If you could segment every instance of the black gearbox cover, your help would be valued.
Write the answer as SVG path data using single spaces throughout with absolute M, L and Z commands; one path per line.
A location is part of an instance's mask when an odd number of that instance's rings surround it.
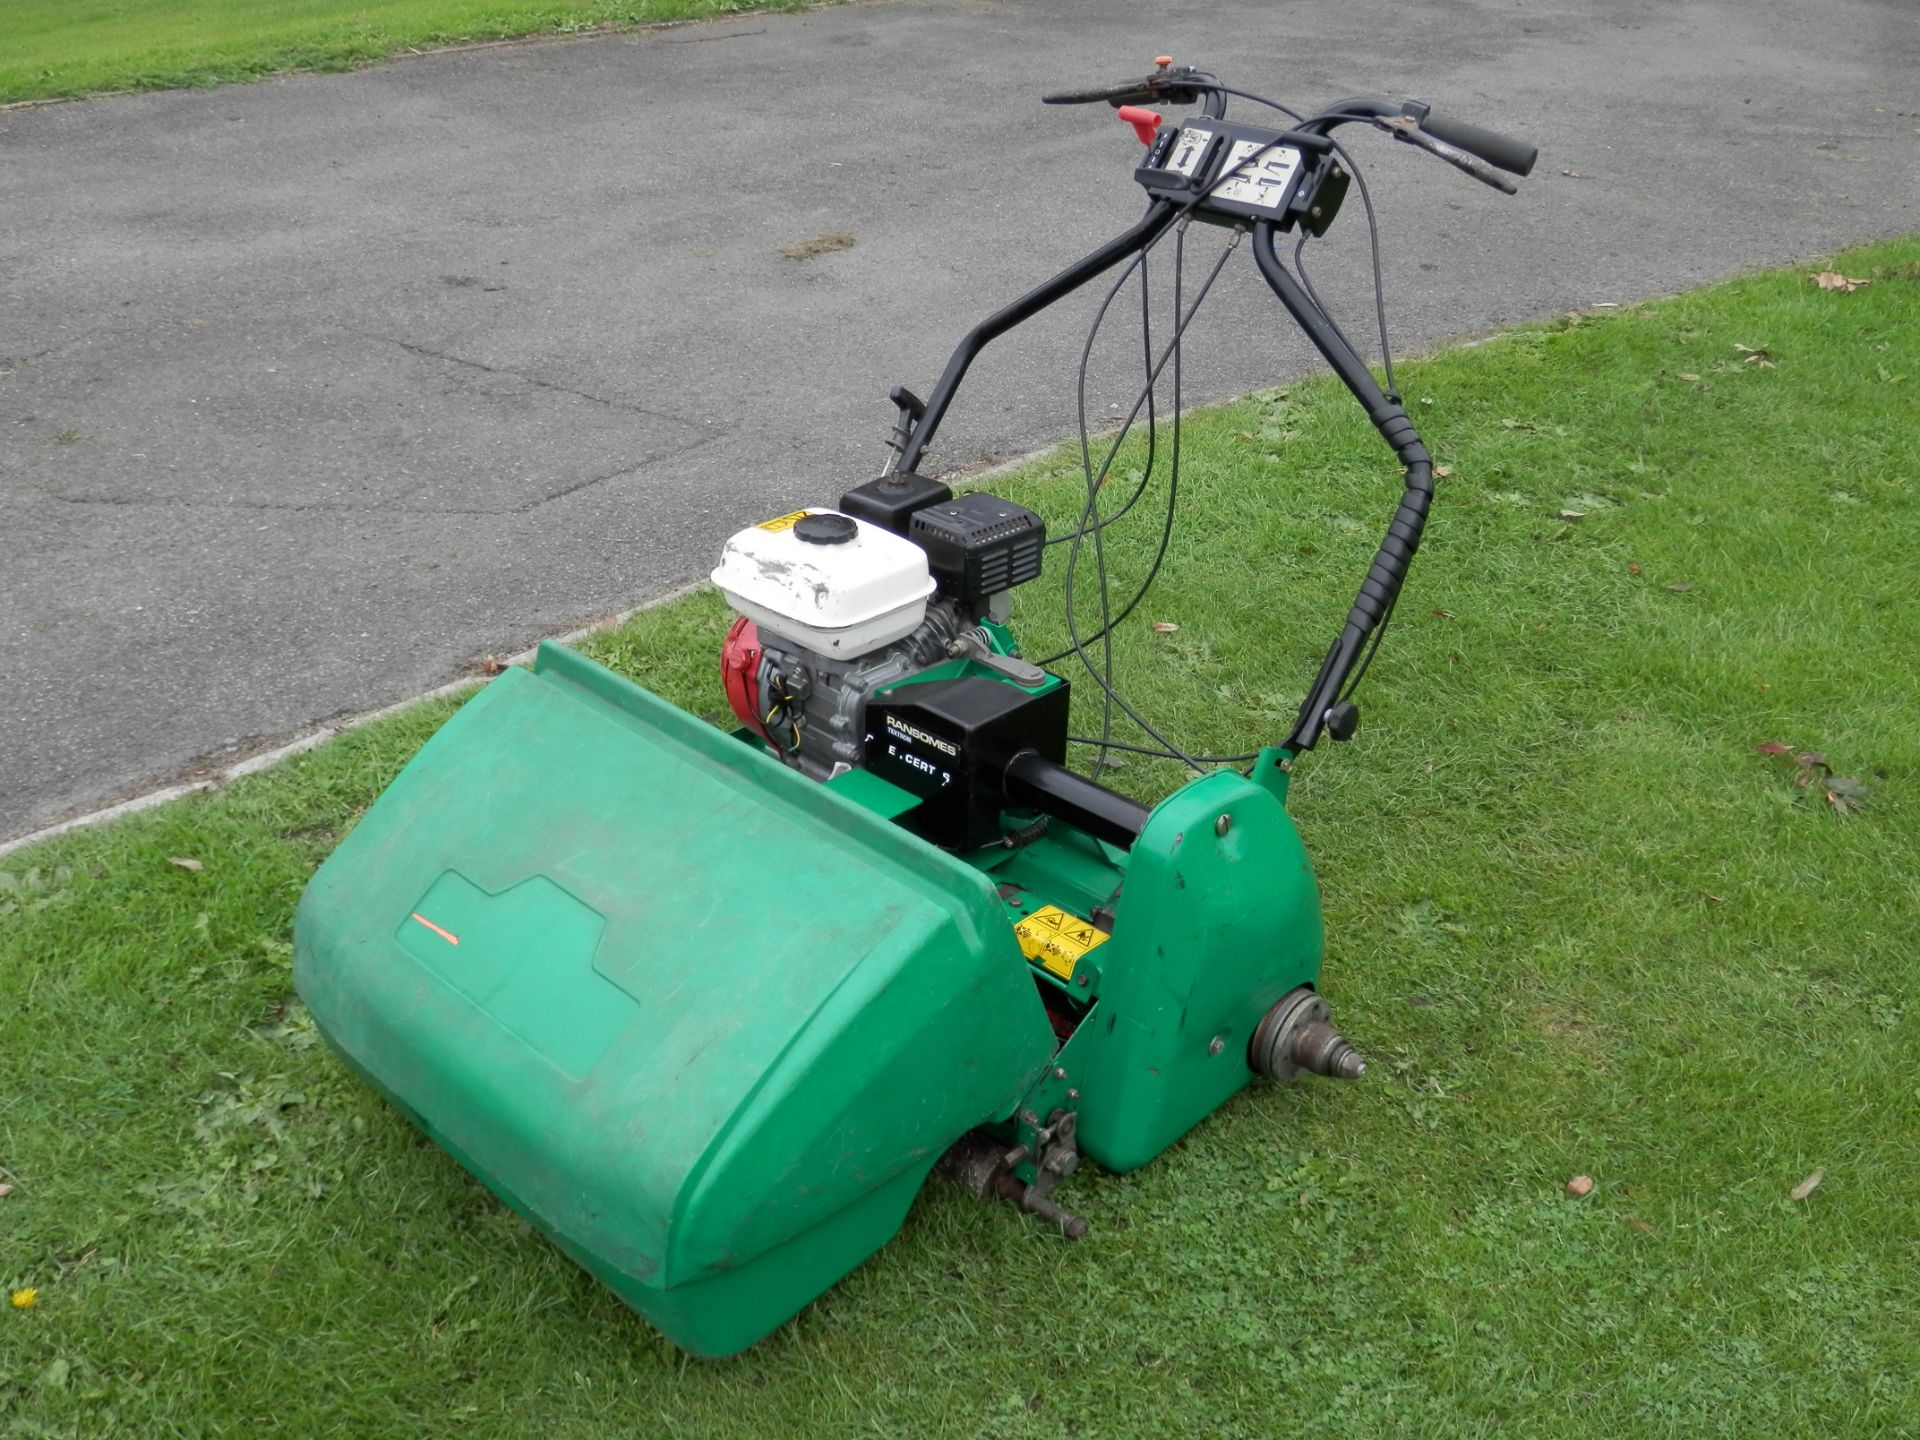
M 1004 771 L 1015 755 L 1030 750 L 1057 764 L 1065 761 L 1069 688 L 1064 681 L 1043 692 L 1029 691 L 1009 681 L 979 675 L 900 684 L 875 694 L 865 708 L 865 768 L 923 801 L 898 821 L 930 842 L 955 851 L 978 848 L 1000 838 L 1000 815 L 1006 804 Z

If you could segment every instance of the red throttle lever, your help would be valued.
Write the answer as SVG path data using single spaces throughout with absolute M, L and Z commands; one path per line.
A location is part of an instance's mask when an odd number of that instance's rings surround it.
M 1144 107 L 1128 105 L 1117 107 L 1118 118 L 1132 126 L 1141 143 L 1150 147 L 1164 118 L 1161 113 Z

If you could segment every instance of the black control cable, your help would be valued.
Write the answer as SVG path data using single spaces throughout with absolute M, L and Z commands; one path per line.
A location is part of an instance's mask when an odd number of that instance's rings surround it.
M 1050 537 L 1044 542 L 1047 547 L 1075 541 L 1122 518 L 1143 495 L 1151 477 L 1155 440 L 1153 428 L 1153 381 L 1159 370 L 1151 364 L 1150 336 L 1148 342 L 1149 373 L 1147 383 L 1109 448 L 1101 474 L 1108 475 L 1120 448 L 1129 435 L 1144 400 L 1149 413 L 1149 446 L 1147 463 L 1132 493 L 1119 510 L 1098 520 L 1095 527 L 1088 527 L 1083 514 L 1081 525 L 1073 531 Z M 1135 270 L 1143 267 L 1148 254 L 1164 240 L 1168 230 L 1163 230 L 1144 246 L 1113 283 L 1097 309 L 1088 341 L 1081 358 L 1080 383 L 1084 387 L 1085 373 L 1093 339 L 1103 324 L 1111 304 Z M 1213 189 L 1253 163 L 1260 156 L 1257 152 L 1242 159 L 1213 182 Z M 1176 208 L 1184 220 L 1205 197 L 1202 193 L 1187 199 Z M 1067 649 L 1042 664 L 1051 663 L 1072 652 Z M 1113 623 L 1119 623 L 1131 609 L 1131 604 Z M 1143 312 L 1146 298 L 1143 292 Z
M 1147 452 L 1138 481 L 1120 509 L 1098 522 L 1102 528 L 1124 517 L 1147 490 L 1157 458 L 1157 428 L 1154 396 L 1150 391 L 1147 398 Z M 1164 235 L 1163 231 L 1140 254 L 1142 327 L 1145 373 L 1151 375 L 1153 364 L 1151 317 L 1144 252 L 1152 249 Z M 1096 328 L 1133 267 L 1131 265 L 1109 292 L 1096 317 Z M 1065 534 L 1050 536 L 1044 541 L 1044 549 L 1064 544 L 1089 532 L 1083 528 Z
M 1123 748 L 1111 739 L 1110 726 L 1113 703 L 1119 699 L 1111 684 L 1111 629 L 1124 621 L 1144 598 L 1155 579 L 1169 544 L 1174 516 L 1173 507 L 1178 481 L 1178 448 L 1180 437 L 1179 364 L 1177 348 L 1180 336 L 1175 334 L 1175 401 L 1173 449 L 1167 509 L 1160 543 L 1155 559 L 1137 590 L 1117 615 L 1111 614 L 1105 582 L 1104 552 L 1096 533 L 1096 560 L 1101 572 L 1102 630 L 1092 637 L 1079 637 L 1069 619 L 1069 635 L 1074 642 L 1069 648 L 1039 663 L 1050 665 L 1075 652 L 1092 669 L 1083 647 L 1093 640 L 1102 640 L 1107 672 L 1104 677 L 1096 673 L 1094 677 L 1106 693 L 1101 741 L 1081 741 L 1101 746 L 1102 753 L 1095 761 L 1096 766 L 1105 761 L 1105 750 Z M 1375 314 L 1379 334 L 1386 392 L 1397 402 L 1398 393 L 1393 368 L 1391 348 L 1385 317 L 1383 268 L 1377 216 L 1363 173 L 1344 146 L 1329 137 L 1333 150 L 1347 166 L 1359 190 L 1368 223 L 1370 262 Z M 1370 639 L 1367 650 L 1338 698 L 1351 698 L 1366 675 L 1395 608 L 1391 604 Z M 1233 757 L 1193 757 L 1168 744 L 1164 750 L 1154 750 L 1148 747 L 1129 747 L 1137 752 L 1158 755 L 1192 764 L 1197 758 L 1212 763 L 1237 763 L 1255 758 L 1257 754 Z M 1296 244 L 1294 254 L 1295 268 L 1310 298 L 1323 315 L 1327 314 L 1326 307 L 1313 287 L 1304 266 L 1304 249 L 1310 235 L 1303 231 Z M 1286 115 L 1297 122 L 1305 123 L 1299 112 L 1252 92 L 1221 86 L 1222 92 L 1258 103 Z M 1122 510 L 1104 518 L 1096 518 L 1093 528 L 1097 531 L 1125 514 L 1144 492 L 1151 475 L 1151 463 Z M 1088 514 L 1097 515 L 1097 499 L 1090 489 L 1089 504 L 1082 517 L 1082 529 L 1058 539 L 1077 541 L 1085 531 Z M 1109 465 L 1133 422 L 1130 417 L 1109 452 Z M 1081 413 L 1083 464 L 1087 464 L 1084 404 Z M 1351 349 L 1351 343 L 1328 314 L 1328 324 Z M 1082 392 L 1084 397 L 1086 354 L 1083 350 L 1081 376 Z M 1093 328 L 1097 331 L 1105 312 L 1104 304 Z M 1355 114 L 1341 117 L 1356 120 L 1373 118 Z M 1140 718 L 1121 702 L 1138 724 Z M 1149 389 L 1158 371 L 1149 376 Z M 1070 560 L 1069 583 L 1074 566 Z M 1187 206 L 1198 203 L 1198 197 Z M 1136 401 L 1134 415 L 1140 406 Z
M 1045 667 L 1071 654 L 1077 656 L 1104 693 L 1125 715 L 1175 757 L 1199 771 L 1203 766 L 1174 745 L 1119 695 L 1088 654 L 1085 646 L 1097 640 L 1109 642 L 1116 618 L 1105 613 L 1101 631 L 1093 636 L 1080 636 L 1074 614 L 1073 595 L 1081 537 L 1077 535 L 1070 550 L 1065 588 L 1066 617 L 1070 647 L 1040 663 Z M 1098 317 L 1082 350 L 1079 392 L 1079 426 L 1088 497 L 1079 526 L 1093 538 L 1104 610 L 1106 598 L 1103 538 L 1098 528 L 1087 529 L 1089 519 L 1098 519 L 1098 484 L 1091 458 L 1091 442 L 1085 415 L 1085 374 L 1098 323 Z M 1108 464 L 1145 401 L 1145 390 L 1155 384 L 1161 371 L 1178 352 L 1185 333 L 1235 247 L 1232 243 L 1224 247 L 1191 306 L 1176 315 L 1175 333 L 1149 375 L 1141 397 L 1136 400 L 1110 453 Z M 1183 242 L 1183 234 L 1177 242 L 1177 249 Z
M 1363 174 L 1342 145 L 1335 141 L 1333 147 L 1347 165 L 1359 188 L 1368 220 L 1370 244 L 1370 255 L 1376 315 L 1382 347 L 1382 358 L 1388 395 L 1398 403 L 1398 398 L 1385 319 L 1383 273 L 1377 220 Z M 1158 564 L 1150 569 L 1140 589 L 1112 620 L 1115 625 L 1123 622 L 1144 598 L 1146 590 L 1157 576 Z M 1290 108 L 1251 93 L 1227 87 L 1221 87 L 1225 93 L 1242 97 L 1270 107 L 1297 120 L 1300 116 Z M 1295 251 L 1296 267 L 1299 271 L 1303 284 L 1316 305 L 1324 315 L 1325 309 L 1300 266 L 1301 250 L 1308 237 L 1303 233 Z M 1143 475 L 1142 481 L 1121 511 L 1105 518 L 1101 523 L 1108 525 L 1125 513 L 1144 490 L 1147 476 Z M 1072 653 L 1071 647 L 1039 662 L 1043 665 L 1050 665 Z M 1351 343 L 1329 315 L 1329 324 L 1352 349 Z M 1057 538 L 1059 542 L 1070 541 L 1085 531 L 1076 531 Z M 1131 417 L 1118 438 L 1123 441 L 1131 423 Z M 1096 327 L 1104 314 L 1104 305 L 1100 315 L 1096 317 Z M 1110 456 L 1118 447 L 1117 441 Z M 1098 634 L 1090 639 L 1102 638 Z

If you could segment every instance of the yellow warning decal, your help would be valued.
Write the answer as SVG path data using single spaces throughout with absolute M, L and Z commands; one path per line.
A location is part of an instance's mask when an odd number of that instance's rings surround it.
M 795 523 L 809 513 L 804 509 L 760 522 L 755 528 L 770 532 L 781 532 L 791 529 Z
M 1061 979 L 1071 979 L 1078 960 L 1111 937 L 1090 923 L 1055 906 L 1046 906 L 1021 919 L 1015 926 L 1015 934 L 1026 957 Z

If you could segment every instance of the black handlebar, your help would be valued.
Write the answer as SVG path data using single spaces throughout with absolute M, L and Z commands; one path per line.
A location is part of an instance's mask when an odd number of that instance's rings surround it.
M 1411 101 L 1397 106 L 1392 102 L 1367 98 L 1342 101 L 1306 122 L 1301 128 L 1322 133 L 1346 121 L 1371 119 L 1488 184 L 1512 194 L 1512 187 L 1462 159 L 1460 151 L 1516 176 L 1527 177 L 1537 160 L 1537 146 L 1463 121 L 1434 114 L 1427 102 Z M 1145 77 L 1081 90 L 1056 92 L 1042 97 L 1042 103 L 1050 105 L 1105 103 L 1111 105 L 1190 104 L 1206 97 L 1208 114 L 1217 119 L 1224 111 L 1225 93 L 1215 76 L 1191 67 L 1165 68 Z M 1418 125 L 1420 136 L 1395 122 L 1409 120 Z M 1439 147 L 1422 143 L 1421 136 L 1440 142 Z
M 1074 105 L 1106 102 L 1116 105 L 1134 103 L 1146 103 L 1154 92 L 1149 88 L 1154 77 L 1138 79 L 1081 90 L 1055 92 L 1042 96 L 1042 103 L 1049 105 Z
M 1360 404 L 1403 468 L 1404 488 L 1394 514 L 1337 639 L 1330 648 L 1300 708 L 1295 727 L 1281 744 L 1297 753 L 1312 748 L 1329 721 L 1368 640 L 1391 612 L 1421 539 L 1433 495 L 1433 465 L 1419 433 L 1397 398 L 1387 394 L 1308 290 L 1281 265 L 1273 222 L 1262 220 L 1256 223 L 1252 252 L 1263 277 L 1308 338 Z
M 1225 96 L 1216 77 L 1192 67 L 1165 67 L 1146 77 L 1080 90 L 1057 92 L 1042 96 L 1042 103 L 1050 105 L 1078 105 L 1104 102 L 1116 108 L 1125 105 L 1190 104 L 1205 100 L 1206 114 L 1217 119 L 1224 113 Z
M 1469 123 L 1429 113 L 1419 118 L 1420 127 L 1427 135 L 1459 150 L 1465 151 L 1498 168 L 1521 177 L 1528 176 L 1537 159 L 1537 148 L 1524 142 Z
M 1432 459 L 1399 399 L 1383 390 L 1367 365 L 1321 308 L 1311 291 L 1289 273 L 1278 256 L 1276 221 L 1255 221 L 1252 252 L 1268 285 L 1365 410 L 1403 468 L 1404 485 L 1399 503 L 1339 636 L 1326 655 L 1283 747 L 1298 752 L 1311 748 L 1323 732 L 1345 739 L 1356 716 L 1344 698 L 1363 653 L 1391 612 L 1421 539 L 1433 494 Z M 914 471 L 973 359 L 987 343 L 1128 257 L 1149 248 L 1172 224 L 1183 221 L 1200 196 L 1179 203 L 1157 192 L 1137 225 L 978 325 L 960 342 L 927 403 L 896 391 L 902 414 L 894 477 Z M 1319 155 L 1331 148 L 1330 131 L 1345 123 L 1370 123 L 1511 195 L 1515 187 L 1488 165 L 1525 177 L 1538 159 L 1535 146 L 1470 124 L 1434 117 L 1425 102 L 1358 97 L 1330 106 L 1283 133 L 1284 142 Z M 1207 118 L 1223 119 L 1228 91 L 1214 75 L 1191 67 L 1172 67 L 1164 59 L 1158 72 L 1138 79 L 1042 97 L 1050 105 L 1107 103 L 1111 106 L 1202 103 Z

